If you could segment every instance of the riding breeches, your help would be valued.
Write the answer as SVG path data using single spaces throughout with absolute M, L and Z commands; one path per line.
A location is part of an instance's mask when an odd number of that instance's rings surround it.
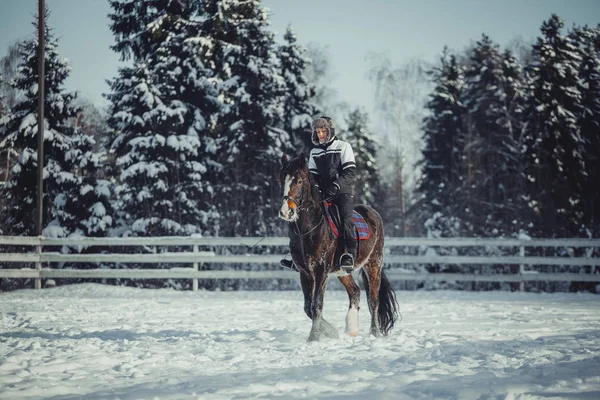
M 352 219 L 354 202 L 353 195 L 342 193 L 336 197 L 335 202 L 338 206 L 340 214 L 342 229 L 344 242 L 347 249 L 347 252 L 356 257 L 357 247 L 355 225 L 353 219 Z

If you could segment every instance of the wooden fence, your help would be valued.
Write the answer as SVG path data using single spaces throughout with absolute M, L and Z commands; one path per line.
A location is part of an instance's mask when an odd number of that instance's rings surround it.
M 278 263 L 285 254 L 218 254 L 214 251 L 200 251 L 199 248 L 207 248 L 272 246 L 287 247 L 289 239 L 282 237 L 158 237 L 134 238 L 80 238 L 58 239 L 39 237 L 0 237 L 0 246 L 16 246 L 28 248 L 32 251 L 0 253 L 0 278 L 35 278 L 35 289 L 41 289 L 41 279 L 63 278 L 191 279 L 193 290 L 198 290 L 198 279 L 298 279 L 298 273 L 286 270 L 199 270 L 198 266 L 203 263 L 220 264 L 250 264 L 261 265 Z M 473 238 L 390 238 L 385 239 L 386 253 L 384 260 L 387 267 L 386 274 L 390 280 L 502 282 L 518 282 L 522 291 L 526 281 L 559 281 L 600 282 L 600 273 L 594 273 L 600 264 L 600 239 L 495 239 Z M 462 265 L 519 265 L 518 272 L 511 274 L 471 274 L 415 272 L 398 267 L 404 264 L 423 265 L 429 264 Z M 42 268 L 43 264 L 65 263 L 81 263 L 190 264 L 190 268 L 152 269 L 116 269 L 112 268 L 80 269 Z M 144 248 L 147 252 L 143 254 L 105 252 L 101 254 L 70 254 L 48 251 L 49 247 L 55 249 L 62 246 L 85 248 L 101 246 L 106 248 L 135 246 Z M 588 273 L 543 273 L 525 269 L 535 265 L 572 266 L 589 266 Z M 494 249 L 497 254 L 483 256 L 477 255 L 438 255 L 440 249 L 453 249 L 466 247 Z M 563 248 L 565 253 L 574 254 L 577 248 L 583 256 L 551 256 L 527 255 L 530 248 Z M 392 255 L 394 247 L 417 248 L 420 255 Z M 188 248 L 193 251 L 156 252 L 148 246 Z M 5 268 L 7 263 L 34 263 L 36 268 Z M 518 255 L 502 255 L 503 252 L 516 253 L 518 249 Z

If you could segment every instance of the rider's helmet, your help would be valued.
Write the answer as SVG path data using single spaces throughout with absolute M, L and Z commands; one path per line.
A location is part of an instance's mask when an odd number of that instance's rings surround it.
M 314 120 L 312 130 L 312 140 L 313 144 L 317 145 L 321 144 L 316 131 L 320 128 L 326 128 L 328 132 L 326 139 L 324 144 L 330 143 L 335 137 L 335 128 L 334 121 L 330 117 L 326 116 L 322 116 Z

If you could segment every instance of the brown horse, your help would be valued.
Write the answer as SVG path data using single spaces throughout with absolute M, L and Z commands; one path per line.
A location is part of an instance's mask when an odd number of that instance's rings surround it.
M 322 317 L 324 295 L 329 275 L 336 275 L 347 291 L 349 298 L 349 308 L 346 318 L 346 332 L 352 336 L 358 335 L 358 314 L 360 298 L 360 290 L 352 275 L 341 271 L 334 261 L 338 240 L 333 234 L 325 215 L 324 203 L 308 169 L 304 155 L 302 154 L 289 162 L 285 154 L 282 158 L 281 182 L 284 188 L 280 217 L 289 223 L 290 250 L 294 264 L 300 272 L 301 284 L 304 295 L 304 311 L 312 321 L 312 327 L 308 341 L 318 340 L 322 337 L 338 338 L 338 331 Z M 372 208 L 365 205 L 357 205 L 354 210 L 360 213 L 368 224 L 371 234 L 369 239 L 360 241 L 354 270 L 361 270 L 366 290 L 371 319 L 370 333 L 375 336 L 386 335 L 391 331 L 398 317 L 397 304 L 395 294 L 383 271 L 384 230 L 381 216 Z

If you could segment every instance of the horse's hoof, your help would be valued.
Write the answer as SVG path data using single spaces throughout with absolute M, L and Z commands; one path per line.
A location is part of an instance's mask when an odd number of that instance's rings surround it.
M 309 335 L 308 341 L 316 341 L 320 340 L 322 336 L 333 339 L 339 339 L 339 334 L 336 328 L 331 324 L 322 318 L 318 321 L 313 321 L 313 326 Z
M 358 336 L 358 329 L 357 331 L 353 331 L 349 332 L 348 333 L 349 336 L 354 337 Z
M 339 334 L 336 328 L 331 324 L 323 319 L 322 322 L 321 328 L 322 332 L 326 337 L 334 339 L 338 339 L 339 338 Z

